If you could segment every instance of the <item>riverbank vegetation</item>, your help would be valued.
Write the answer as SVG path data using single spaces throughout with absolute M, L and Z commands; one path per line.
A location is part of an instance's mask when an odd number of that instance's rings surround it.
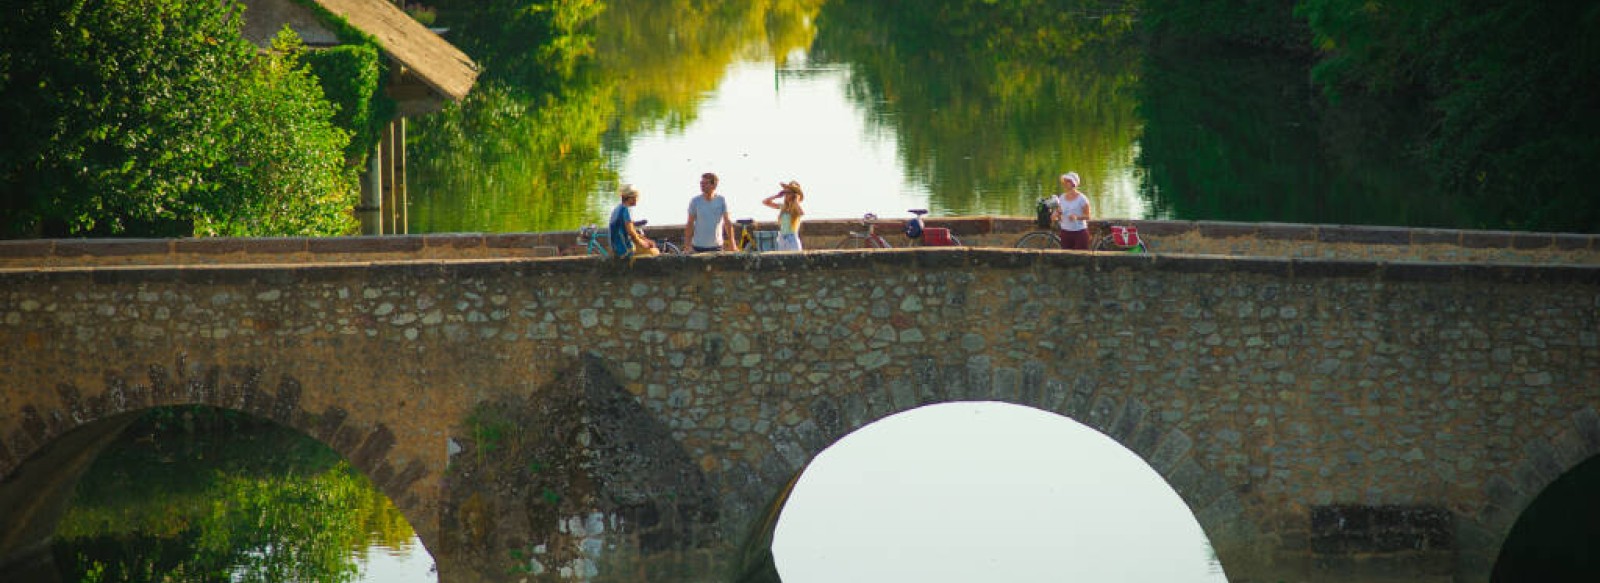
M 411 544 L 414 531 L 390 501 L 336 452 L 296 431 L 242 414 L 206 407 L 177 407 L 152 409 L 101 454 L 76 489 L 73 502 L 59 525 L 52 550 L 65 580 L 86 582 L 164 580 L 203 581 L 347 581 L 354 580 L 372 544 L 396 549 Z
M 1462 227 L 1595 232 L 1600 229 L 1600 213 L 1588 175 L 1600 158 L 1600 78 L 1600 4 L 1579 0 L 1527 3 L 1482 0 L 1379 3 L 1350 0 L 1143 0 L 1141 11 L 1154 52 L 1195 51 L 1200 44 L 1267 49 L 1285 58 L 1305 54 L 1311 66 L 1309 78 L 1320 94 L 1313 106 L 1331 122 L 1320 138 L 1333 147 L 1353 132 L 1340 130 L 1340 123 L 1386 123 L 1395 143 L 1342 144 L 1354 148 L 1374 147 L 1392 155 L 1390 165 L 1413 164 L 1426 182 L 1418 196 L 1435 197 L 1436 215 Z M 1355 176 L 1374 169 L 1363 164 L 1335 169 Z
M 617 180 L 608 159 L 641 130 L 690 124 L 699 97 L 714 88 L 729 65 L 762 51 L 780 63 L 796 51 L 850 56 L 860 103 L 877 122 L 896 125 L 909 175 L 938 177 L 940 206 L 959 210 L 992 191 L 1055 175 L 1062 159 L 1100 161 L 1116 152 L 1136 152 L 1144 196 L 1161 215 L 1217 219 L 1372 223 L 1500 229 L 1596 231 L 1600 217 L 1586 174 L 1600 159 L 1600 6 L 1580 0 L 1526 4 L 1483 0 L 1375 4 L 1356 0 L 722 0 L 687 4 L 662 0 L 437 0 L 409 8 L 428 17 L 484 69 L 467 103 L 416 120 L 410 136 L 415 231 L 565 228 Z M 52 235 L 333 235 L 353 232 L 360 163 L 391 111 L 378 96 L 383 63 L 370 40 L 336 51 L 305 51 L 290 37 L 261 52 L 240 37 L 237 1 L 116 0 L 100 3 L 25 2 L 0 29 L 0 237 Z M 1089 132 L 1037 109 L 1062 94 L 1070 107 L 1129 121 Z M 1258 75 L 1256 63 L 1304 83 L 1284 84 Z M 1274 171 L 1235 162 L 1242 156 L 1269 161 Z M 1055 146 L 1038 148 L 1036 137 L 1062 135 Z M 546 218 L 512 224 L 507 216 Z
M 171 0 L 116 0 L 92 3 L 49 1 L 25 3 L 0 23 L 0 136 L 0 236 L 77 235 L 331 235 L 352 232 L 357 177 L 345 154 L 353 130 L 337 126 L 335 112 L 293 35 L 281 35 L 269 50 L 260 51 L 241 36 L 238 4 Z

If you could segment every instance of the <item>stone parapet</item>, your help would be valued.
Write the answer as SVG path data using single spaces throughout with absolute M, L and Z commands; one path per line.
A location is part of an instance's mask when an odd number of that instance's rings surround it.
M 1092 221 L 1093 237 L 1104 237 L 1110 224 L 1135 225 L 1156 254 L 1169 254 L 1306 258 L 1393 262 L 1552 264 L 1600 264 L 1600 236 L 1588 234 L 1488 231 L 1370 226 L 1194 221 Z M 473 233 L 315 238 L 75 239 L 0 241 L 0 269 L 79 266 L 352 263 L 381 261 L 490 259 L 584 255 L 575 230 L 558 232 L 493 234 Z M 948 228 L 971 247 L 1012 247 L 1021 236 L 1035 229 L 1031 220 L 1005 217 L 930 218 L 928 225 Z M 803 231 L 808 251 L 830 249 L 852 230 L 861 230 L 860 220 L 808 220 Z M 874 225 L 894 247 L 911 246 L 899 230 L 902 220 L 879 219 Z M 681 225 L 647 226 L 648 236 L 675 241 L 681 237 Z M 774 229 L 770 223 L 757 223 L 757 229 Z

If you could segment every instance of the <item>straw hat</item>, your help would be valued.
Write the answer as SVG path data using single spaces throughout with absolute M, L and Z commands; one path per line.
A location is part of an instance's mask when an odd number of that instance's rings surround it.
M 804 201 L 804 194 L 800 184 L 796 181 L 790 181 L 788 182 L 780 182 L 780 187 L 785 192 L 794 192 L 797 201 Z

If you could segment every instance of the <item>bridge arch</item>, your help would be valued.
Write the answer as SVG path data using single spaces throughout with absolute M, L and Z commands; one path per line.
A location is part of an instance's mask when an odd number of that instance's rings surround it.
M 1476 567 L 1502 575 L 1516 574 L 1511 572 L 1501 573 L 1508 548 L 1522 520 L 1544 496 L 1570 475 L 1581 470 L 1589 477 L 1596 475 L 1596 467 L 1600 465 L 1600 414 L 1594 407 L 1584 407 L 1572 413 L 1564 422 L 1553 425 L 1545 438 L 1531 439 L 1523 445 L 1524 459 L 1507 473 L 1490 478 L 1484 496 L 1484 504 L 1470 515 L 1477 528 L 1486 534 L 1478 548 L 1471 548 L 1469 556 Z
M 771 550 L 778 519 L 796 483 L 818 455 L 861 429 L 885 419 L 932 405 L 972 402 L 994 402 L 1034 409 L 1080 423 L 1126 449 L 1153 469 L 1178 495 L 1208 537 L 1223 566 L 1259 550 L 1231 543 L 1229 535 L 1249 523 L 1236 492 L 1214 471 L 1193 455 L 1195 440 L 1182 429 L 1164 421 L 1139 399 L 1080 379 L 1044 378 L 1040 366 L 1028 366 L 1021 370 L 990 370 L 988 356 L 975 356 L 963 365 L 941 365 L 934 357 L 917 359 L 909 376 L 888 380 L 873 375 L 859 386 L 814 402 L 811 408 L 812 417 L 795 423 L 792 430 L 779 429 L 769 434 L 768 448 L 783 465 L 765 470 L 755 483 L 768 501 L 744 534 L 739 560 L 740 581 L 779 581 Z M 743 498 L 751 501 L 758 498 L 747 493 Z
M 966 400 L 929 404 L 885 418 L 841 439 L 808 464 L 774 538 L 775 563 L 785 568 L 784 575 L 810 575 L 805 580 L 866 576 L 948 578 L 964 572 L 968 579 L 982 578 L 998 564 L 1017 567 L 1000 571 L 1014 578 L 1105 576 L 1196 576 L 1209 570 L 1201 560 L 1206 539 L 1193 511 L 1144 458 L 1097 430 L 1050 411 L 991 400 Z M 963 555 L 958 541 L 981 541 L 998 535 L 1012 543 L 975 542 L 974 555 L 961 559 L 946 553 L 928 554 L 936 548 Z M 1138 565 L 1105 562 L 1134 549 L 1141 558 Z M 846 571 L 825 567 L 836 560 L 853 567 Z
M 342 408 L 307 411 L 299 401 L 304 389 L 292 373 L 273 373 L 252 367 L 231 367 L 188 363 L 180 358 L 175 366 L 153 363 L 102 371 L 102 390 L 88 391 L 66 381 L 56 386 L 57 401 L 43 408 L 23 407 L 21 430 L 10 433 L 6 449 L 14 454 L 5 480 L 0 482 L 0 512 L 12 519 L 0 521 L 0 548 L 7 551 L 0 559 L 0 574 L 24 580 L 53 580 L 57 575 L 48 555 L 50 542 L 69 504 L 76 485 L 101 452 L 140 416 L 156 408 L 195 405 L 235 411 L 283 425 L 327 446 L 349 462 L 391 500 L 428 547 L 432 548 L 434 534 L 414 528 L 429 517 L 419 513 L 410 489 L 421 475 L 413 464 L 392 455 L 396 436 L 383 422 L 355 418 Z

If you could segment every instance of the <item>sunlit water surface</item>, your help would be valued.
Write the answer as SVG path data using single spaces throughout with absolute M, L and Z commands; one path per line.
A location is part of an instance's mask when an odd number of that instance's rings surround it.
M 1053 193 L 1056 174 L 1021 178 L 1038 186 L 1029 193 L 996 186 L 974 188 L 973 202 L 956 209 L 930 196 L 931 177 L 906 169 L 893 128 L 872 120 L 895 112 L 865 112 L 847 95 L 851 71 L 844 66 L 810 63 L 804 53 L 796 53 L 780 65 L 771 60 L 747 61 L 731 66 L 719 85 L 698 103 L 699 118 L 683 129 L 654 129 L 634 136 L 627 150 L 614 156 L 620 182 L 634 184 L 643 194 L 634 216 L 665 224 L 680 224 L 686 219 L 688 200 L 697 193 L 701 173 L 716 172 L 733 216 L 768 220 L 775 212 L 761 205 L 761 199 L 779 191 L 778 183 L 795 180 L 804 186 L 806 211 L 811 217 L 845 218 L 874 213 L 887 218 L 904 217 L 909 208 L 928 208 L 935 214 L 1014 214 L 1032 212 L 1024 203 Z M 1145 218 L 1148 211 L 1137 191 L 1134 144 L 1101 160 L 1073 160 L 1063 155 L 1059 172 L 1074 170 L 1088 177 L 1086 187 L 1102 216 Z M 594 204 L 606 208 L 614 205 L 615 193 L 603 190 L 590 194 Z

